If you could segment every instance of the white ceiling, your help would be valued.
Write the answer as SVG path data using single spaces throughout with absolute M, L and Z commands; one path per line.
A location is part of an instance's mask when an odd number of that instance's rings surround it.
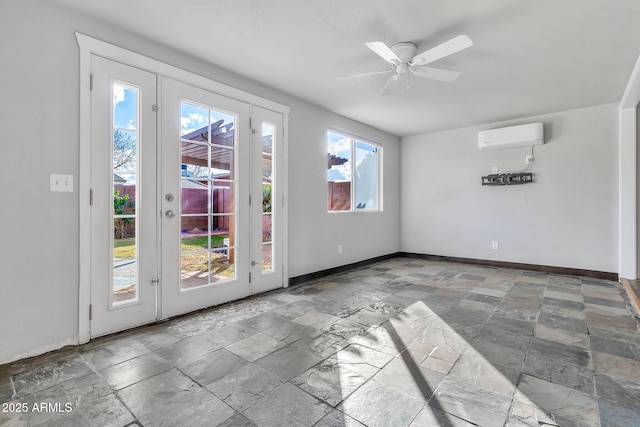
M 620 101 L 640 50 L 640 0 L 269 0 L 48 0 L 83 12 L 94 17 L 195 56 L 348 117 L 400 136 L 430 132 Z M 421 52 L 461 34 L 466 34 L 475 44 L 468 49 L 433 63 L 432 66 L 462 71 L 462 76 L 453 83 L 414 78 L 410 90 L 399 87 L 389 95 L 379 95 L 387 77 L 381 75 L 338 81 L 336 77 L 373 70 L 385 70 L 387 64 L 363 45 L 367 41 L 382 41 L 389 45 L 405 41 L 415 42 Z

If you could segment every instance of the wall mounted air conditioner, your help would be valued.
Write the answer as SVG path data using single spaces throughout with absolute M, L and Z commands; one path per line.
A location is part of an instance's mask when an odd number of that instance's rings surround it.
M 523 125 L 480 131 L 478 135 L 478 145 L 480 150 L 493 150 L 540 145 L 544 144 L 544 140 L 543 123 L 532 123 Z

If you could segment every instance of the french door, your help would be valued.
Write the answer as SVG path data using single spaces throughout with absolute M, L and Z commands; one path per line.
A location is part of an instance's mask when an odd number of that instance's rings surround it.
M 168 317 L 247 296 L 251 293 L 249 280 L 250 234 L 249 196 L 250 192 L 250 154 L 251 133 L 249 121 L 250 108 L 248 104 L 169 79 L 164 79 L 162 91 L 162 201 L 162 304 L 162 316 Z
M 91 313 L 90 336 L 95 337 L 237 299 L 259 292 L 283 286 L 283 233 L 282 172 L 283 118 L 281 114 L 126 65 L 92 55 L 92 100 Z

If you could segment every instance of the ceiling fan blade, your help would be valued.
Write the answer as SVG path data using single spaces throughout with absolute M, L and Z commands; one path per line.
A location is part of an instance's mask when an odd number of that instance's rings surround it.
M 360 73 L 346 76 L 336 77 L 336 80 L 345 80 L 355 78 L 364 77 L 374 75 L 386 74 L 392 72 L 395 68 L 391 68 L 387 70 L 377 71 L 373 71 Z
M 447 82 L 451 82 L 456 80 L 462 73 L 458 71 L 441 69 L 428 67 L 410 67 L 411 72 L 415 75 L 419 77 L 432 79 Z
M 387 81 L 380 95 L 382 96 L 386 94 L 388 88 L 391 82 L 396 80 L 398 79 L 400 75 L 397 73 L 393 75 L 387 80 Z
M 402 61 L 385 43 L 381 42 L 369 42 L 364 44 L 374 52 L 388 62 L 395 65 L 400 64 Z
M 474 43 L 465 35 L 460 35 L 435 47 L 415 56 L 412 61 L 412 65 L 425 65 L 432 62 L 470 47 Z

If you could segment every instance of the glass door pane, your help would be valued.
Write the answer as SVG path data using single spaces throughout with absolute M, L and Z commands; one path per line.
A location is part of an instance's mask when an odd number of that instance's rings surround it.
M 136 187 L 138 174 L 139 132 L 138 126 L 139 118 L 139 88 L 120 82 L 112 82 L 112 94 L 113 121 L 111 128 L 113 136 L 112 140 L 113 174 L 112 178 L 113 198 L 113 212 L 112 217 L 113 231 L 112 242 L 113 264 L 112 293 L 112 306 L 138 301 L 138 247 L 137 216 L 136 207 L 138 203 Z
M 236 148 L 235 125 L 238 118 L 233 114 L 182 100 L 180 121 L 181 125 L 180 227 L 181 239 L 180 252 L 181 290 L 187 290 L 236 279 L 235 238 L 236 213 L 235 208 L 235 184 L 237 179 L 235 166 Z
M 272 123 L 263 122 L 261 131 L 262 135 L 262 208 L 262 245 L 261 258 L 262 272 L 269 272 L 273 271 L 273 246 L 272 241 L 273 225 L 273 211 L 272 207 L 274 162 L 273 155 L 273 144 L 275 132 L 275 127 Z

